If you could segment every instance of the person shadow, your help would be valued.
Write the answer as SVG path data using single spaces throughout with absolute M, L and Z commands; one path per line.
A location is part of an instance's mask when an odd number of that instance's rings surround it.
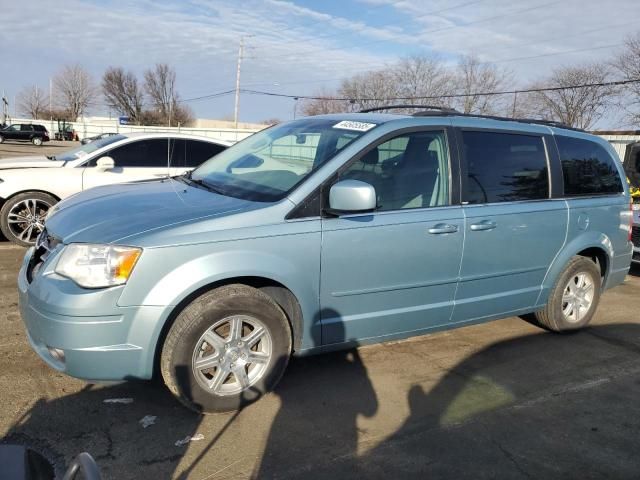
M 182 446 L 175 445 L 176 441 L 192 436 L 196 433 L 202 417 L 179 404 L 159 382 L 131 380 L 123 383 L 104 385 L 88 384 L 77 392 L 61 397 L 50 399 L 44 396 L 37 400 L 23 416 L 15 421 L 0 442 L 4 444 L 24 445 L 50 461 L 57 479 L 62 478 L 66 469 L 76 455 L 84 451 L 89 452 L 95 460 L 103 478 L 133 479 L 146 478 L 172 478 L 189 442 Z
M 378 409 L 377 396 L 364 364 L 354 342 L 349 342 L 352 348 L 345 350 L 309 357 L 293 357 L 283 378 L 272 394 L 278 397 L 280 405 L 269 432 L 260 464 L 255 468 L 252 477 L 258 479 L 307 477 L 312 478 L 336 478 L 329 459 L 337 458 L 341 459 L 343 469 L 353 471 L 355 464 L 347 465 L 350 461 L 356 462 L 359 434 L 358 417 L 373 417 Z M 324 309 L 319 316 L 323 318 L 339 318 L 339 314 L 331 309 Z M 344 335 L 344 324 L 338 323 L 336 337 L 347 343 Z M 314 338 L 314 345 L 321 345 L 321 338 Z

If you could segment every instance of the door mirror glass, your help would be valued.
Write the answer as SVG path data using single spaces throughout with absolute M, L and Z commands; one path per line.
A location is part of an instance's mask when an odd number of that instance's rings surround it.
M 96 163 L 96 168 L 103 171 L 109 170 L 115 168 L 115 163 L 114 159 L 108 156 L 104 156 L 104 157 L 99 158 Z
M 331 210 L 338 213 L 352 213 L 372 211 L 376 208 L 376 192 L 374 186 L 359 180 L 347 179 L 335 183 L 331 188 L 329 194 L 329 205 Z

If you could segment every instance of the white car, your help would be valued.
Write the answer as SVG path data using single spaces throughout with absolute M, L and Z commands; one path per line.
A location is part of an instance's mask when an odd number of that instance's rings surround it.
M 83 145 L 57 156 L 41 156 L 8 158 L 0 159 L 0 230 L 9 241 L 24 246 L 32 245 L 43 227 L 44 219 L 49 209 L 60 200 L 83 190 L 102 185 L 158 178 L 183 174 L 230 146 L 232 142 L 180 134 L 158 133 L 135 133 L 131 134 L 118 134 Z

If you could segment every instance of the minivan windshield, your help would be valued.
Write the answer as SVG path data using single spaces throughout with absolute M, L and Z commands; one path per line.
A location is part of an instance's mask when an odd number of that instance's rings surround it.
M 54 157 L 48 157 L 54 160 L 65 161 L 72 161 L 80 159 L 89 154 L 92 153 L 98 149 L 115 142 L 125 139 L 125 136 L 117 134 L 112 136 L 97 140 L 87 144 L 78 146 L 78 147 L 70 150 Z
M 192 180 L 221 194 L 255 201 L 270 202 L 282 199 L 311 173 L 359 137 L 377 125 L 370 123 L 321 118 L 307 118 L 281 124 L 256 133 L 207 161 L 189 175 Z

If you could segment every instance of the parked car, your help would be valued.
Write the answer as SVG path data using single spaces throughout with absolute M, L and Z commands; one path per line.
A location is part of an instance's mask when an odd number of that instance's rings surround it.
M 635 142 L 627 146 L 624 161 L 624 167 L 630 187 L 633 205 L 633 221 L 632 240 L 634 245 L 633 262 L 640 264 L 640 142 Z
M 32 347 L 50 367 L 76 377 L 95 380 L 149 379 L 158 370 L 172 393 L 190 409 L 208 412 L 232 410 L 252 402 L 276 385 L 292 354 L 305 355 L 424 334 L 435 330 L 530 313 L 549 331 L 582 329 L 593 318 L 602 292 L 623 282 L 631 261 L 629 192 L 617 154 L 606 141 L 581 131 L 527 121 L 475 117 L 449 112 L 428 111 L 429 115 L 412 116 L 368 113 L 309 117 L 271 127 L 243 140 L 186 175 L 135 184 L 114 185 L 91 189 L 60 202 L 51 211 L 36 245 L 26 253 L 18 278 L 20 309 Z
M 39 147 L 43 142 L 47 142 L 50 140 L 48 131 L 43 125 L 33 124 L 13 124 L 4 128 L 0 129 L 0 143 L 2 143 L 6 140 L 25 141 L 30 142 Z
M 32 245 L 43 227 L 44 219 L 50 208 L 60 200 L 78 192 L 100 185 L 157 178 L 180 174 L 195 167 L 228 147 L 229 142 L 180 134 L 152 133 L 114 135 L 70 150 L 58 156 L 17 157 L 0 159 L 0 229 L 5 237 L 12 242 L 24 246 Z
M 107 138 L 111 136 L 117 135 L 117 133 L 111 132 L 108 132 L 90 137 L 83 138 L 81 141 L 82 144 L 87 144 L 92 142 L 93 141 L 102 139 Z

